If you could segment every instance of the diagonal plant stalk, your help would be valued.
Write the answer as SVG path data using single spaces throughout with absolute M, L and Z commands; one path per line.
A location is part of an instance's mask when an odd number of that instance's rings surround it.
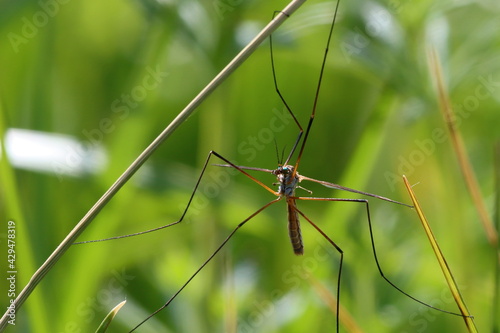
M 430 242 L 437 259 L 445 277 L 453 297 L 455 300 L 470 333 L 477 333 L 477 329 L 473 320 L 473 318 L 470 314 L 465 304 L 449 267 L 443 254 L 442 253 L 429 224 L 422 210 L 410 184 L 404 175 L 403 179 L 412 201 L 415 209 Z
M 93 206 L 66 237 L 33 275 L 28 283 L 17 297 L 13 305 L 17 311 L 44 277 L 98 214 L 101 210 L 121 188 L 139 169 L 161 144 L 189 117 L 202 102 L 254 52 L 259 45 L 289 17 L 294 12 L 307 0 L 292 0 L 283 10 L 276 15 L 266 27 L 221 71 L 179 114 L 135 160 L 111 186 Z M 9 308 L 0 320 L 0 333 L 4 330 L 7 325 L 9 318 Z
M 445 87 L 441 66 L 436 51 L 433 47 L 429 53 L 429 60 L 431 72 L 435 79 L 440 107 L 445 122 L 448 129 L 453 148 L 456 155 L 467 187 L 477 210 L 488 240 L 495 249 L 498 243 L 498 235 L 489 216 L 480 192 L 478 183 L 467 154 L 462 136 L 456 124 L 456 118 L 453 112 L 447 91 Z

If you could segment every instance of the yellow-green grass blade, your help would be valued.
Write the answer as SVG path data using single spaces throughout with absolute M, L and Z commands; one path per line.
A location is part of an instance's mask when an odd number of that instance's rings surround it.
M 478 332 L 472 317 L 469 312 L 462 297 L 444 256 L 435 238 L 431 228 L 422 210 L 410 184 L 404 175 L 403 179 L 418 216 L 429 240 L 449 287 L 453 297 L 455 300 L 463 317 L 469 332 Z
M 124 300 L 114 307 L 108 314 L 101 323 L 97 330 L 96 329 L 96 333 L 102 333 L 106 332 L 107 329 L 114 318 L 120 309 L 125 305 L 126 301 L 127 300 Z

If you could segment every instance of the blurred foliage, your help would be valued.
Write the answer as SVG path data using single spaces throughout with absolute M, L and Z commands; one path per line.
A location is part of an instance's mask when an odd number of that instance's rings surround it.
M 103 145 L 108 162 L 101 172 L 75 177 L 10 168 L 3 157 L 0 211 L 1 221 L 13 220 L 17 223 L 18 285 L 19 290 L 92 205 L 171 120 L 287 1 L 182 0 L 47 1 L 11 0 L 0 4 L 0 73 L 1 133 L 12 127 L 73 136 L 88 148 Z M 408 202 L 401 177 L 404 172 L 412 183 L 466 301 L 480 331 L 490 329 L 495 258 L 479 222 L 446 135 L 427 62 L 427 49 L 434 44 L 441 58 L 450 95 L 485 199 L 493 212 L 493 143 L 498 139 L 500 71 L 500 7 L 497 1 L 353 1 L 342 1 L 331 46 L 316 117 L 301 165 L 300 174 Z M 108 331 L 126 332 L 169 299 L 238 223 L 272 199 L 272 195 L 245 177 L 211 165 L 184 223 L 155 233 L 127 239 L 74 246 L 63 257 L 18 312 L 16 326 L 9 326 L 7 332 L 91 332 L 118 301 L 128 299 Z M 303 220 L 305 257 L 294 257 L 287 237 L 285 205 L 279 203 L 258 215 L 241 229 L 219 254 L 170 305 L 141 328 L 139 332 L 323 332 L 334 328 L 335 318 L 306 277 L 311 274 L 335 294 L 339 255 Z M 209 150 L 214 150 L 238 164 L 273 169 L 277 163 L 276 150 L 290 150 L 298 130 L 284 112 L 273 86 L 268 45 L 264 45 L 190 117 L 101 212 L 80 240 L 97 239 L 140 231 L 176 221 L 182 213 Z M 462 319 L 430 310 L 393 290 L 378 274 L 371 251 L 364 207 L 354 203 L 299 202 L 299 207 L 345 251 L 341 303 L 365 332 L 466 332 Z M 413 210 L 370 198 L 377 248 L 386 275 L 404 290 L 422 300 L 451 311 L 457 311 Z M 274 34 L 279 88 L 304 127 L 310 114 L 321 60 L 334 2 L 310 1 Z M 302 183 L 318 197 L 360 197 Z M 2 281 L 0 304 L 4 310 L 8 303 Z M 268 185 L 274 181 L 268 174 L 254 174 Z

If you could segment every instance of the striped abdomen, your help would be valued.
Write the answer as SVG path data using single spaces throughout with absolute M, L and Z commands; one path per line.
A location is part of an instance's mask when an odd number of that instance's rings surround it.
M 304 251 L 304 248 L 301 235 L 299 218 L 296 210 L 294 209 L 295 205 L 295 200 L 287 200 L 288 218 L 288 225 L 289 235 L 295 255 L 302 255 Z

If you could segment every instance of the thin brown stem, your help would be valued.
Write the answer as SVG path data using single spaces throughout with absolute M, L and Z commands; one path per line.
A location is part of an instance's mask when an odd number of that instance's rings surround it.
M 444 82 L 440 63 L 435 49 L 431 49 L 429 56 L 430 67 L 436 81 L 437 91 L 441 110 L 445 123 L 448 128 L 449 133 L 453 148 L 466 184 L 479 216 L 487 237 L 491 245 L 496 248 L 498 241 L 498 235 L 489 216 L 479 188 L 478 182 L 467 154 L 464 142 L 456 122 L 456 117 L 453 112 L 447 91 Z

